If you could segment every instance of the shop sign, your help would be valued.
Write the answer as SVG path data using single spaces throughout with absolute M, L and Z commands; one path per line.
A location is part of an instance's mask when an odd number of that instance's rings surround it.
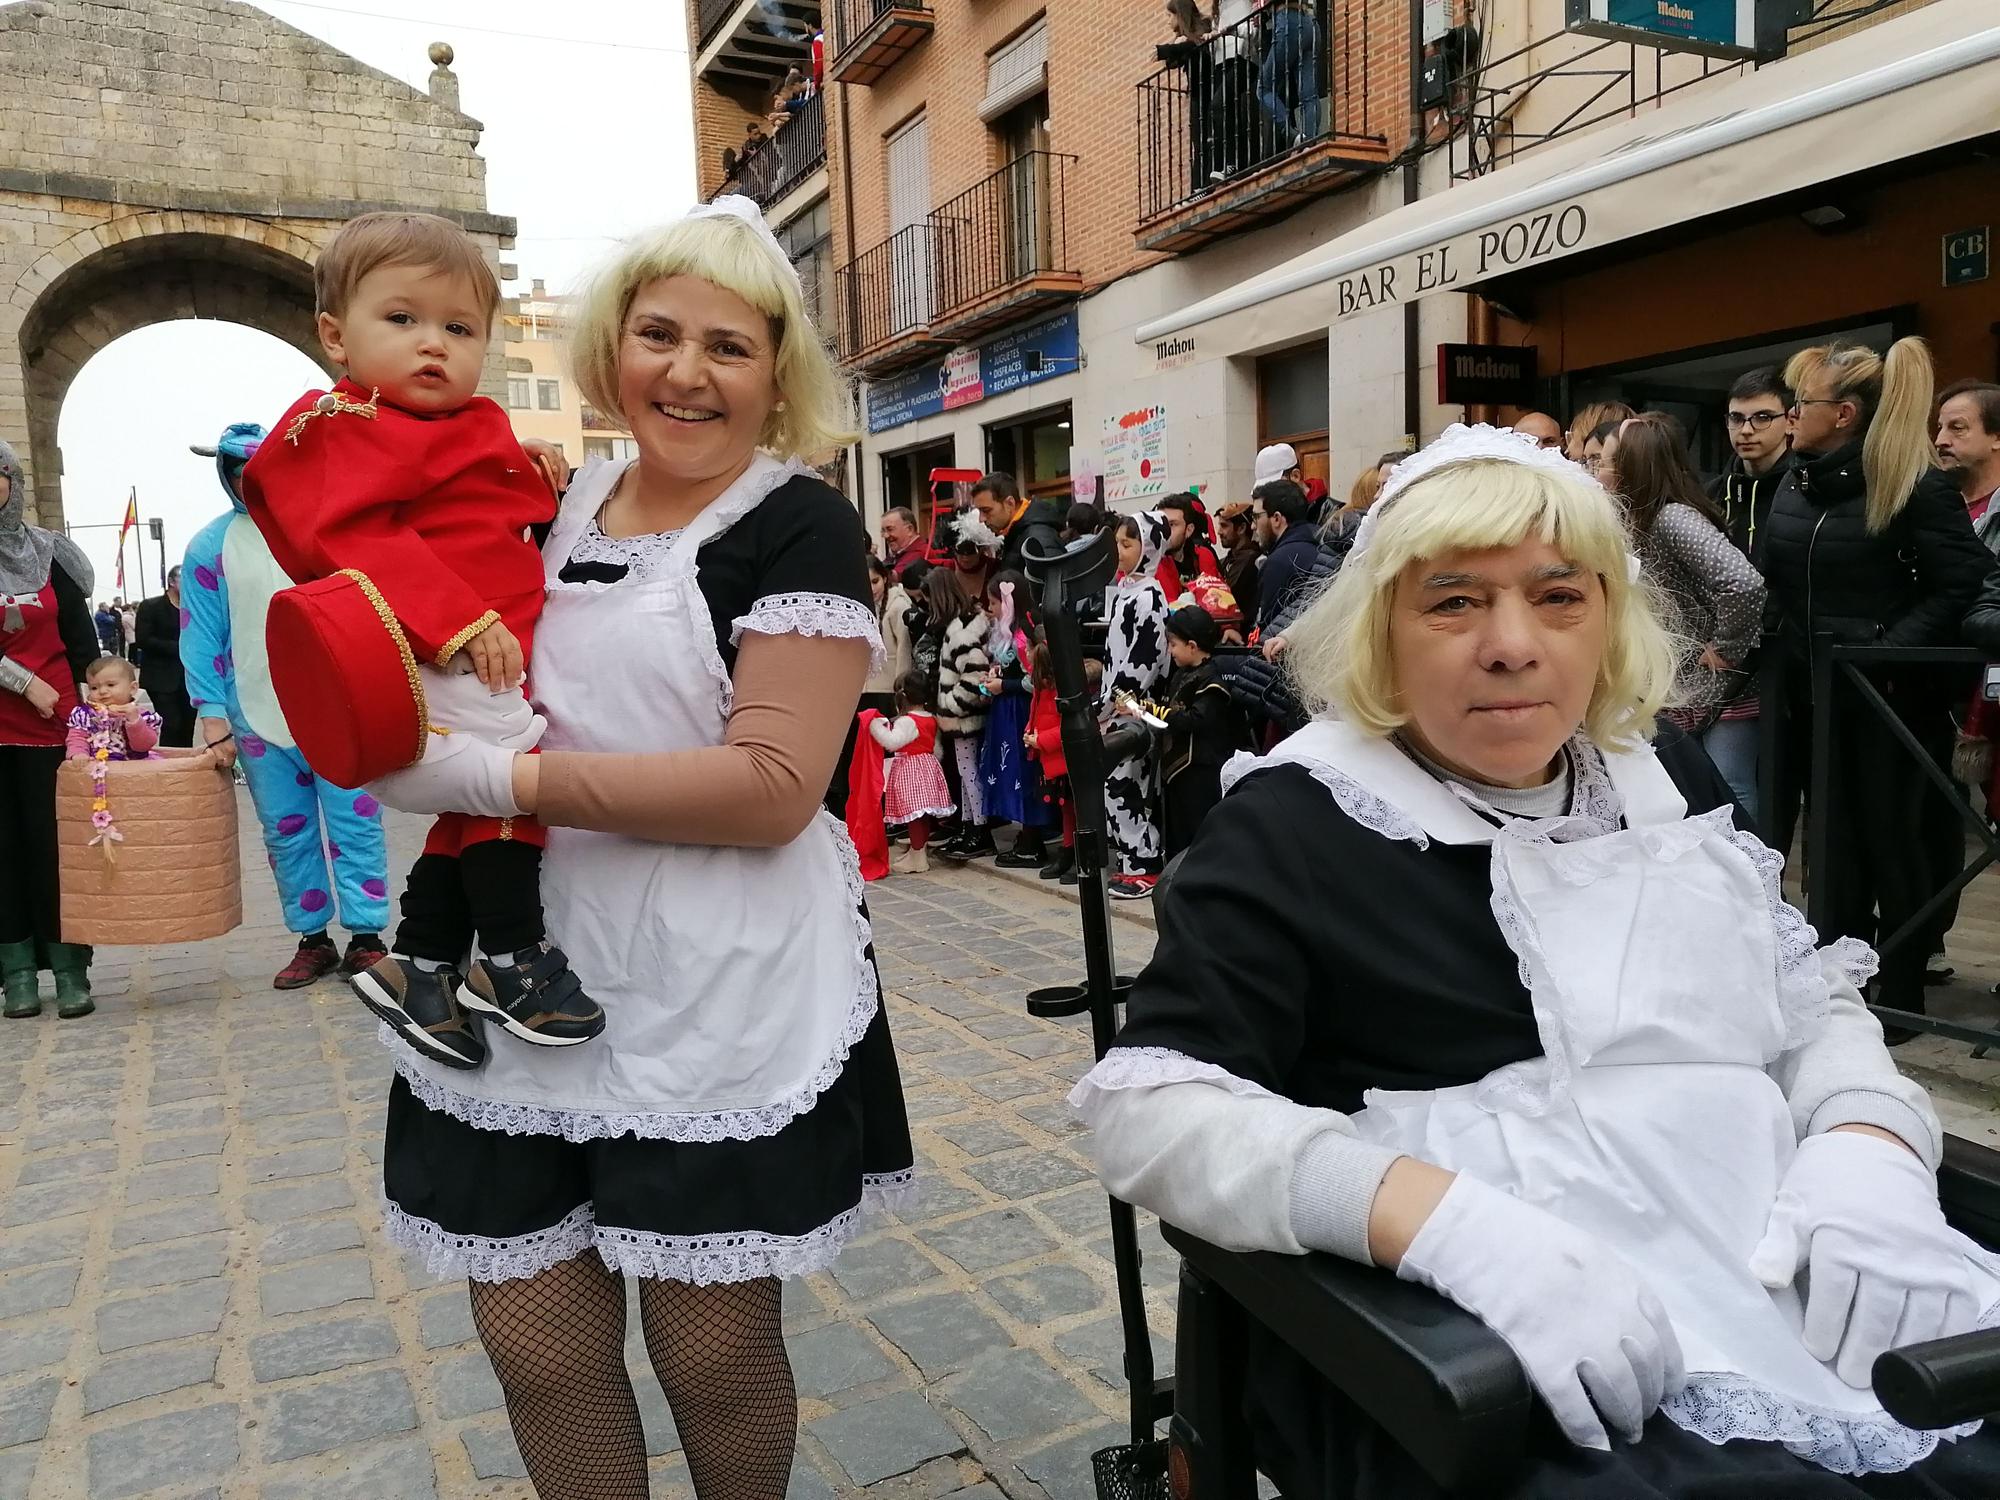
M 1114 506 L 1167 493 L 1166 451 L 1166 409 L 1158 404 L 1104 419 L 1099 471 L 1105 480 L 1105 501 Z
M 1443 344 L 1438 347 L 1438 373 L 1439 403 L 1445 405 L 1491 405 L 1532 406 L 1536 401 L 1537 351 L 1533 346 L 1514 346 L 1467 344 Z
M 1081 365 L 1077 313 L 1072 309 L 969 348 L 954 350 L 946 359 L 931 362 L 887 380 L 867 382 L 865 400 L 868 432 L 874 434 L 947 410 L 965 406 L 1074 371 Z
M 1567 29 L 1583 34 L 1674 51 L 1687 51 L 1720 58 L 1770 60 L 1785 55 L 1787 31 L 1797 7 L 1797 0 L 1679 0 L 1567 0 Z
M 1156 341 L 1153 347 L 1156 372 L 1178 369 L 1194 364 L 1198 357 L 1197 338 L 1190 334 L 1183 334 Z
M 1335 316 L 1340 319 L 1393 306 L 1437 292 L 1460 288 L 1572 253 L 1583 246 L 1590 233 L 1590 213 L 1580 201 L 1557 205 L 1447 240 L 1439 244 L 1358 270 L 1334 282 Z
M 1990 234 L 1989 225 L 1945 235 L 1943 239 L 1943 286 L 1950 287 L 1964 285 L 1986 280 L 1989 274 Z
M 949 410 L 972 404 L 982 399 L 985 394 L 982 382 L 980 351 L 975 347 L 956 349 L 944 360 L 942 372 L 943 388 L 942 407 Z

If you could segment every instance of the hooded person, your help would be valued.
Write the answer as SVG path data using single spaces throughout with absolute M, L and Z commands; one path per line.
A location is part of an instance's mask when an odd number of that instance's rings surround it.
M 91 949 L 61 941 L 55 785 L 65 753 L 66 721 L 79 702 L 77 687 L 99 650 L 88 600 L 94 580 L 90 563 L 69 537 L 26 522 L 27 487 L 22 466 L 11 447 L 0 440 L 0 982 L 4 982 L 4 1016 L 17 1019 L 40 1014 L 38 971 L 46 966 L 55 976 L 59 1015 L 77 1018 L 93 1010 L 88 977 Z
M 300 988 L 336 968 L 349 975 L 384 956 L 380 933 L 389 917 L 386 842 L 379 805 L 369 793 L 337 787 L 314 774 L 299 752 L 272 685 L 264 635 L 271 597 L 293 582 L 272 556 L 242 499 L 240 473 L 266 436 L 263 426 L 235 422 L 214 445 L 195 445 L 192 451 L 213 458 L 231 508 L 205 525 L 188 544 L 183 570 L 180 650 L 188 694 L 198 718 L 194 742 L 241 766 L 256 807 L 286 926 L 301 937 L 297 950 L 272 981 L 276 989 Z M 336 950 L 326 928 L 335 917 L 351 934 L 344 955 Z
M 1105 690 L 1107 704 L 1123 693 L 1139 699 L 1151 698 L 1165 679 L 1169 661 L 1165 626 L 1167 603 L 1156 573 L 1171 528 L 1164 512 L 1150 511 L 1121 517 L 1117 523 L 1118 572 L 1104 595 L 1108 630 Z M 1106 820 L 1116 863 L 1110 894 L 1124 900 L 1148 896 L 1162 866 L 1161 830 L 1156 810 L 1158 785 L 1149 745 L 1112 763 L 1105 785 Z

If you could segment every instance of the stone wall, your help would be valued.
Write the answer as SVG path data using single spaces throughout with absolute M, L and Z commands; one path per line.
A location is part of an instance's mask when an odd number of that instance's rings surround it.
M 250 7 L 230 0 L 23 0 L 0 8 L 0 434 L 14 443 L 29 467 L 30 515 L 47 526 L 63 519 L 55 423 L 71 378 L 98 348 L 144 324 L 183 317 L 223 318 L 263 329 L 318 357 L 312 333 L 311 261 L 341 223 L 369 209 L 393 207 L 439 212 L 460 222 L 495 260 L 512 244 L 513 220 L 487 213 L 479 123 L 454 108 L 455 86 L 434 98 Z M 504 349 L 495 337 L 481 389 L 504 397 Z M 442 66 L 433 80 L 454 83 Z

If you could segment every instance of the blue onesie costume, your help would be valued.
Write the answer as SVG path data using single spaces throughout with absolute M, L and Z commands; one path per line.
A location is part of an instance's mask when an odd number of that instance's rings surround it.
M 226 717 L 234 735 L 278 886 L 286 927 L 297 934 L 318 933 L 335 917 L 348 932 L 380 933 L 389 921 L 386 844 L 379 806 L 366 792 L 342 789 L 315 776 L 292 743 L 270 684 L 263 644 L 263 623 L 271 592 L 290 583 L 272 560 L 238 493 L 238 475 L 265 432 L 255 423 L 231 425 L 216 448 L 217 468 L 233 508 L 198 531 L 185 552 L 180 646 L 188 693 L 198 715 Z M 231 598 L 231 574 L 237 575 L 236 598 Z

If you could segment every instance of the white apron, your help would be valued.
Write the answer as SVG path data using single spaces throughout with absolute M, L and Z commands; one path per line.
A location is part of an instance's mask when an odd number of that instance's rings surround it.
M 1347 812 L 1390 837 L 1492 844 L 1493 910 L 1528 987 L 1545 1056 L 1502 1068 L 1475 1084 L 1434 1091 L 1370 1091 L 1354 1121 L 1360 1135 L 1498 1187 L 1596 1235 L 1627 1258 L 1671 1315 L 1690 1380 L 1662 1409 L 1679 1424 L 1717 1443 L 1735 1437 L 1781 1441 L 1797 1455 L 1844 1473 L 1902 1469 L 1934 1450 L 1938 1435 L 1903 1428 L 1804 1349 L 1799 1292 L 1767 1290 L 1747 1269 L 1797 1145 L 1790 1106 L 1766 1067 L 1824 1029 L 1829 1000 L 1808 927 L 1779 897 L 1776 858 L 1731 828 L 1727 808 L 1693 818 L 1650 752 L 1605 756 L 1606 772 L 1580 767 L 1590 819 L 1515 820 L 1495 829 L 1389 744 L 1322 722 L 1278 748 L 1273 758 L 1300 761 L 1331 787 Z M 1990 1257 L 1966 1239 L 1985 1306 L 2000 1296 Z
M 821 812 L 796 840 L 780 848 L 736 848 L 665 843 L 589 830 L 550 828 L 540 883 L 549 933 L 608 1018 L 603 1036 L 573 1049 L 532 1049 L 496 1036 L 482 1070 L 453 1072 L 398 1048 L 398 1065 L 425 1103 L 485 1128 L 593 1139 L 625 1133 L 683 1142 L 768 1137 L 811 1107 L 840 1071 L 878 1006 L 857 855 L 842 824 Z M 650 575 L 608 584 L 564 582 L 557 575 L 624 469 L 619 464 L 587 464 L 571 487 L 544 552 L 547 599 L 535 636 L 531 687 L 537 709 L 548 717 L 544 750 L 651 752 L 722 745 L 732 696 L 696 571 L 697 552 L 801 470 L 760 455 L 741 479 L 682 531 Z

